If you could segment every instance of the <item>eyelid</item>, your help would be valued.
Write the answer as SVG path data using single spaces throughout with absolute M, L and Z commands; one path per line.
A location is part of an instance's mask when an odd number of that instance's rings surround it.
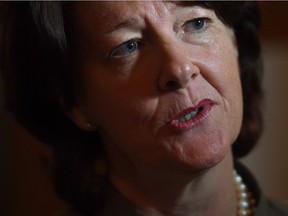
M 202 20 L 206 23 L 204 23 L 204 27 L 198 30 L 197 29 L 193 31 L 199 33 L 200 33 L 205 30 L 206 30 L 209 24 L 212 20 L 208 17 L 197 17 L 186 21 L 183 25 L 183 28 L 185 32 L 187 31 L 191 31 L 191 27 L 188 25 L 191 25 L 191 23 L 196 21 L 198 20 Z M 184 29 L 189 28 L 189 30 L 186 30 Z
M 119 58 L 132 55 L 143 45 L 141 42 L 142 41 L 138 38 L 135 38 L 128 40 L 122 43 L 114 48 L 108 53 L 107 58 Z M 129 53 L 126 54 L 113 56 L 113 54 L 114 54 L 121 49 L 122 45 L 123 47 L 124 45 L 129 43 L 130 42 L 137 42 L 137 50 L 136 48 L 135 52 Z

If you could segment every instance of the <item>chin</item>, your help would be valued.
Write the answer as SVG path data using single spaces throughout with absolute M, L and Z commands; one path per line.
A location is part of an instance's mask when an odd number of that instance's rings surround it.
M 194 164 L 194 169 L 196 168 L 200 171 L 207 170 L 217 166 L 220 163 L 231 153 L 230 148 L 226 148 L 228 149 L 223 149 L 218 152 L 213 152 L 209 155 L 206 154 L 206 157 L 204 157 L 197 162 L 199 163 Z
M 185 152 L 180 156 L 182 157 L 178 157 L 178 161 L 180 158 L 180 164 L 184 169 L 188 169 L 194 172 L 202 172 L 206 170 L 210 169 L 216 166 L 224 160 L 227 156 L 232 154 L 231 151 L 231 140 L 229 139 L 224 140 L 218 137 L 218 139 L 214 139 L 214 140 L 210 142 L 204 141 L 200 144 L 196 145 L 197 144 L 190 144 L 192 145 L 186 148 L 185 147 Z

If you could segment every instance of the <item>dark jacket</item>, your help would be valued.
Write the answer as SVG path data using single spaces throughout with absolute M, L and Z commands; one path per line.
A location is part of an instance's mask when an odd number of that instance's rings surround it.
M 234 165 L 236 170 L 242 177 L 244 182 L 252 193 L 254 198 L 256 199 L 257 205 L 257 209 L 254 216 L 288 216 L 288 206 L 280 202 L 266 198 L 261 192 L 256 181 L 252 175 L 247 168 L 237 161 L 235 161 Z M 111 185 L 107 187 L 107 194 L 106 206 L 101 214 L 96 216 L 145 216 L 140 212 L 123 196 Z M 55 216 L 83 216 L 72 209 L 68 209 L 68 210 L 61 214 Z

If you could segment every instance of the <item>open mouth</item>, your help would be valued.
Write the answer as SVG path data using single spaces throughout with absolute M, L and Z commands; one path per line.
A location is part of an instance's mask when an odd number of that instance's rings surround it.
M 176 120 L 180 121 L 178 122 L 183 122 L 188 121 L 197 116 L 199 112 L 200 113 L 204 108 L 202 107 L 200 107 L 194 111 L 189 112 L 183 116 L 182 116 Z
M 171 126 L 177 129 L 187 129 L 192 128 L 196 126 L 202 122 L 209 114 L 211 109 L 215 104 L 212 100 L 208 99 L 203 99 L 203 100 L 199 102 L 197 106 L 189 108 L 183 111 L 177 115 L 176 116 L 171 122 Z

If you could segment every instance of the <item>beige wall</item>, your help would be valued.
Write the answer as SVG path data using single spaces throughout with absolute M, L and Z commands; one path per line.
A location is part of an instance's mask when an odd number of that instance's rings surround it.
M 264 133 L 260 141 L 258 146 L 244 161 L 256 176 L 264 192 L 269 196 L 288 201 L 288 27 L 288 2 L 261 2 L 263 13 L 263 26 L 261 34 L 263 48 L 264 66 L 265 73 L 263 82 L 265 94 L 265 102 L 263 107 L 265 128 Z
M 262 137 L 257 147 L 244 161 L 250 168 L 257 177 L 264 192 L 268 195 L 276 198 L 288 200 L 288 43 L 284 45 L 282 42 L 278 43 L 269 41 L 263 41 L 264 60 L 265 60 L 264 66 L 265 70 L 264 83 L 265 97 L 264 108 L 263 106 L 264 115 L 265 129 Z

